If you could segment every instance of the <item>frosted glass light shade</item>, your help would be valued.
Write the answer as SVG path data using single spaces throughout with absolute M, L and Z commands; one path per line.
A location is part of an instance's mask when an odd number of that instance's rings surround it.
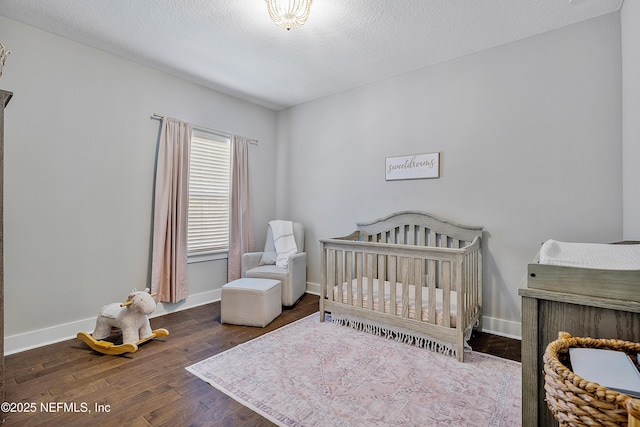
M 277 26 L 288 29 L 301 27 L 305 23 L 309 15 L 312 0 L 267 0 L 268 11 L 271 18 Z

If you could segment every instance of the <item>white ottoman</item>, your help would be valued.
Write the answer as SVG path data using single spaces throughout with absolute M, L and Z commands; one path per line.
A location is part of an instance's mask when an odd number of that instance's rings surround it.
M 241 278 L 228 283 L 222 287 L 221 300 L 221 322 L 230 324 L 261 327 L 265 327 L 281 314 L 282 310 L 281 301 L 281 284 L 279 280 L 256 278 Z

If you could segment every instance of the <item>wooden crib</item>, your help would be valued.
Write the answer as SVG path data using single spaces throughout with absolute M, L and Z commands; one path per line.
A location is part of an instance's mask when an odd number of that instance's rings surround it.
M 404 211 L 367 223 L 357 223 L 357 231 L 346 237 L 321 240 L 322 250 L 322 283 L 320 303 L 320 320 L 325 321 L 325 313 L 331 313 L 331 321 L 383 336 L 456 356 L 459 361 L 464 361 L 464 348 L 473 327 L 481 321 L 482 307 L 482 250 L 481 245 L 482 227 L 460 225 L 424 212 Z

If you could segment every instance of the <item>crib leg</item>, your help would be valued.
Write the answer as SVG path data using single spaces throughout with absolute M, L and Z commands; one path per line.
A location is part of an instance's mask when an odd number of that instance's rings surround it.
M 458 337 L 456 345 L 457 351 L 457 360 L 460 362 L 464 362 L 464 356 L 465 336 L 464 331 L 458 331 Z
M 321 295 L 320 298 L 319 304 L 320 318 L 320 322 L 324 322 L 325 320 L 324 300 L 324 299 L 323 295 Z

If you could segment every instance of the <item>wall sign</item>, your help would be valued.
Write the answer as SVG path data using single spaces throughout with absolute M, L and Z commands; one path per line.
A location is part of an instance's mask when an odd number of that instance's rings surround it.
M 434 153 L 418 154 L 406 156 L 394 157 L 386 157 L 386 181 L 397 180 L 435 178 L 439 178 L 440 174 L 440 152 Z

